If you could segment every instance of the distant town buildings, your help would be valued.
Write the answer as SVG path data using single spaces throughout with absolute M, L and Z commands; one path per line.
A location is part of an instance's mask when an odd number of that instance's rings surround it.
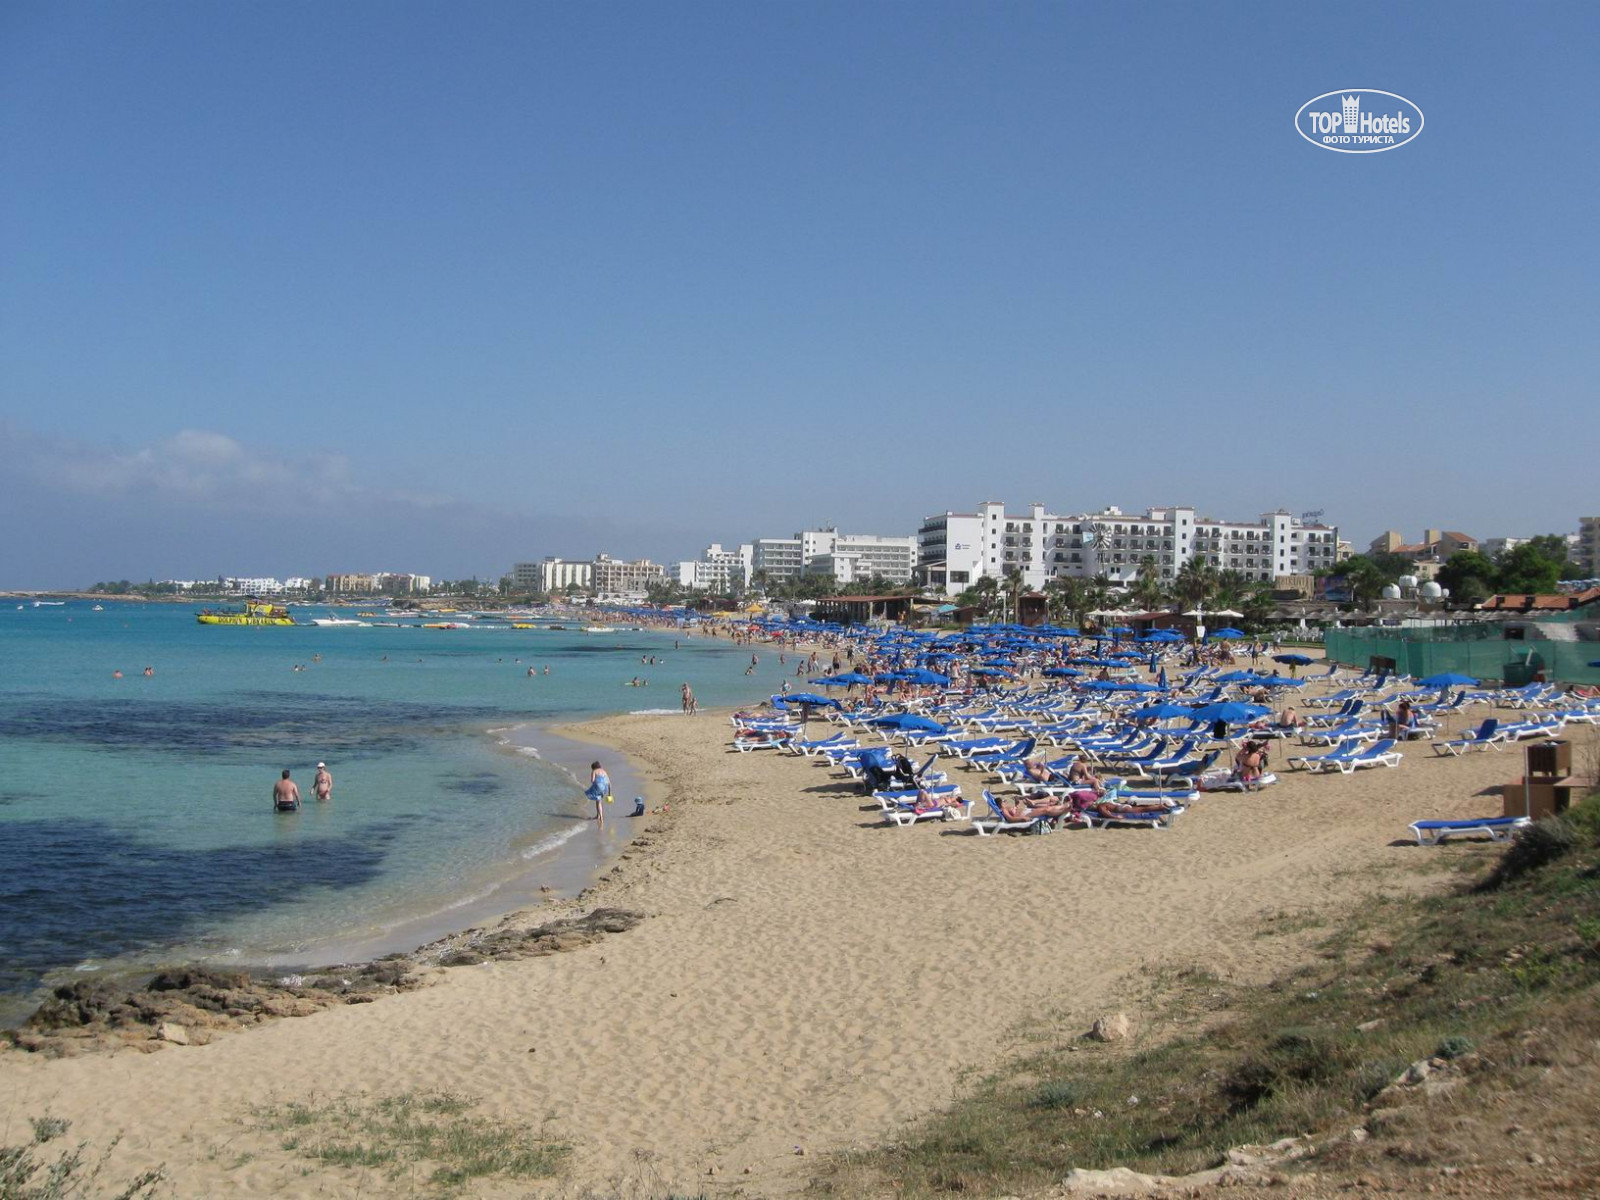
M 786 583 L 805 575 L 825 575 L 842 584 L 877 578 L 889 584 L 904 584 L 912 580 L 916 563 L 917 545 L 915 537 L 841 533 L 829 527 L 799 532 L 788 538 L 759 538 L 730 551 L 715 543 L 697 559 L 674 564 L 672 577 L 682 585 L 716 591 L 729 589 L 734 583 Z
M 516 587 L 552 594 L 591 593 L 600 599 L 642 600 L 650 586 L 666 580 L 665 568 L 648 560 L 618 560 L 606 554 L 597 554 L 593 560 L 571 560 L 550 556 L 538 561 L 525 561 L 514 563 L 509 576 Z
M 1459 531 L 1426 529 L 1421 543 L 1407 543 L 1401 533 L 1393 530 L 1387 531 L 1370 543 L 1369 552 L 1376 554 L 1390 554 L 1402 556 L 1419 565 L 1440 566 L 1459 550 L 1479 550 L 1479 540 Z
M 329 574 L 326 578 L 326 590 L 333 593 L 360 595 L 365 594 L 415 594 L 426 593 L 431 589 L 432 581 L 430 576 L 407 573 L 359 573 Z
M 1161 580 L 1173 580 L 1186 562 L 1200 560 L 1220 570 L 1235 570 L 1250 580 L 1271 582 L 1281 576 L 1309 574 L 1320 568 L 1331 568 L 1340 560 L 1338 528 L 1280 510 L 1263 514 L 1256 522 L 1222 522 L 1185 506 L 1150 508 L 1140 515 L 1128 514 L 1113 506 L 1094 513 L 1052 514 L 1036 502 L 1024 513 L 1007 513 L 1003 501 L 987 501 L 971 513 L 947 512 L 927 517 L 918 532 L 918 576 L 929 589 L 954 596 L 985 577 L 1002 579 L 1014 569 L 1028 588 L 1039 589 L 1052 579 L 1103 575 L 1114 583 L 1131 583 L 1148 560 Z

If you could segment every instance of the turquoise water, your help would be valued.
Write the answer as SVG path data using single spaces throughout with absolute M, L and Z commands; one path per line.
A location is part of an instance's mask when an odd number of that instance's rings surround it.
M 587 635 L 573 630 L 202 627 L 188 605 L 107 604 L 99 613 L 85 600 L 58 607 L 0 608 L 0 1007 L 12 1017 L 40 987 L 65 977 L 181 961 L 247 964 L 313 963 L 394 950 L 538 897 L 542 886 L 571 891 L 626 835 L 631 782 L 623 770 L 615 820 L 596 830 L 576 777 L 594 751 L 550 736 L 540 723 L 610 712 L 678 708 L 679 685 L 689 681 L 704 705 L 741 703 L 775 690 L 786 675 L 773 654 L 748 678 L 749 652 L 715 640 L 647 631 Z M 299 813 L 273 813 L 270 789 L 286 766 L 309 799 Z M 327 761 L 336 784 L 330 803 L 309 800 L 316 762 Z

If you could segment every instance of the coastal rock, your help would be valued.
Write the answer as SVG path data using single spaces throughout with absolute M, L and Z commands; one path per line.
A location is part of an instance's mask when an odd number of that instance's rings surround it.
M 414 990 L 433 982 L 435 965 L 537 957 L 583 946 L 634 928 L 645 916 L 633 910 L 602 908 L 580 916 L 562 918 L 526 929 L 471 930 L 426 946 L 411 955 L 394 955 L 366 964 L 336 966 L 305 974 L 271 978 L 198 969 L 163 970 L 139 987 L 113 981 L 77 981 L 57 987 L 18 1030 L 4 1032 L 0 1037 L 21 1050 L 58 1055 L 122 1048 L 155 1051 L 165 1044 L 205 1044 L 216 1034 L 272 1020 L 310 1015 L 332 1006 L 368 1002 L 386 994 Z
M 1131 1036 L 1131 1021 L 1125 1013 L 1118 1012 L 1101 1017 L 1094 1022 L 1088 1036 L 1094 1040 L 1107 1043 L 1125 1040 Z

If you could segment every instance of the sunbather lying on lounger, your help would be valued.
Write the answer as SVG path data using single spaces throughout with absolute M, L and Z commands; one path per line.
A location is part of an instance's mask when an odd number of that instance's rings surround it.
M 931 794 L 924 788 L 919 787 L 912 811 L 918 814 L 930 813 L 943 809 L 948 812 L 960 813 L 960 798 L 958 792 L 943 798 Z
M 1112 817 L 1123 815 L 1154 815 L 1168 813 L 1172 806 L 1162 803 L 1134 804 L 1101 797 L 1091 797 L 1090 793 L 1076 792 L 1069 797 L 1074 812 L 1091 816 Z
M 1000 801 L 1002 811 L 1008 821 L 1023 822 L 1041 818 L 1051 818 L 1066 815 L 1073 811 L 1074 805 L 1070 799 L 1057 800 L 1053 798 L 1041 796 L 1006 798 Z

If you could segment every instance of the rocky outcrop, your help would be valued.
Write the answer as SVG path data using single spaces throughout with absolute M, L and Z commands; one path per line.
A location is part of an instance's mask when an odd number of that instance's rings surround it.
M 57 987 L 20 1028 L 0 1034 L 18 1049 L 62 1055 L 123 1047 L 151 1051 L 173 1046 L 203 1045 L 219 1034 L 282 1018 L 305 1016 L 339 1005 L 369 1003 L 382 996 L 424 987 L 439 967 L 536 957 L 578 948 L 636 927 L 644 915 L 629 910 L 602 908 L 581 916 L 558 919 L 528 928 L 503 927 L 491 933 L 475 929 L 425 946 L 411 954 L 277 978 L 192 968 L 160 972 L 139 986 L 107 981 L 77 981 Z

